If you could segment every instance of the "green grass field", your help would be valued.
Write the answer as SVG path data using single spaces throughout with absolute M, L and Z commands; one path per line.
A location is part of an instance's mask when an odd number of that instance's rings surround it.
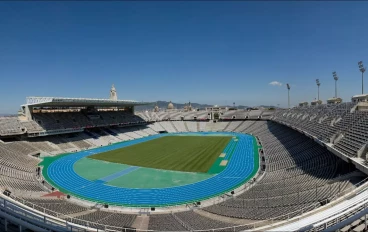
M 232 138 L 229 136 L 166 136 L 164 137 L 123 148 L 90 156 L 89 158 L 117 163 L 121 163 L 136 166 L 155 168 L 160 169 L 181 171 L 190 172 L 207 172 Z

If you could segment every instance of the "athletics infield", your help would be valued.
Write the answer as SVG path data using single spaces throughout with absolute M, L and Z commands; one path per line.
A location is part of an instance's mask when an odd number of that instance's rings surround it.
M 161 134 L 115 144 L 108 146 L 55 157 L 48 157 L 40 164 L 43 168 L 43 175 L 48 182 L 60 191 L 82 199 L 107 204 L 134 207 L 155 207 L 176 205 L 195 202 L 210 198 L 230 191 L 243 184 L 254 176 L 259 167 L 258 148 L 254 137 L 249 135 L 233 133 L 200 132 L 194 133 Z

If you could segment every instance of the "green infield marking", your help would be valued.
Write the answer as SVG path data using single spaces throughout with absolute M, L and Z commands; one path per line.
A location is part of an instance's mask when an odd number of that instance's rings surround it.
M 221 164 L 230 162 L 230 160 L 234 151 L 237 145 L 237 142 L 238 138 L 234 137 L 233 137 L 224 150 L 223 153 L 221 153 L 211 167 L 208 172 L 210 174 L 216 174 L 222 172 L 226 167 L 226 165 L 222 166 Z
M 177 186 L 189 184 L 198 182 L 209 178 L 213 176 L 213 175 L 202 173 L 184 172 L 164 170 L 148 168 L 140 168 L 130 173 L 117 178 L 105 184 L 119 187 L 132 188 L 164 188 Z
M 89 158 L 116 163 L 120 163 L 135 166 L 177 171 L 192 172 L 198 172 L 207 173 L 208 171 L 231 139 L 231 136 L 167 136 L 119 149 L 90 156 Z
M 164 170 L 142 167 L 138 169 L 107 182 L 105 184 L 113 186 L 128 188 L 163 188 L 184 185 L 193 183 L 207 179 L 214 175 L 203 173 L 185 172 Z M 92 181 L 101 179 L 115 173 L 125 170 L 131 166 L 123 164 L 112 163 L 105 161 L 96 160 L 87 158 L 83 158 L 74 163 L 74 171 L 79 175 L 84 178 Z
M 129 165 L 114 163 L 92 159 L 86 157 L 77 161 L 74 165 L 74 170 L 77 174 L 86 179 L 91 180 L 97 180 L 99 179 L 110 175 L 126 169 L 130 167 Z

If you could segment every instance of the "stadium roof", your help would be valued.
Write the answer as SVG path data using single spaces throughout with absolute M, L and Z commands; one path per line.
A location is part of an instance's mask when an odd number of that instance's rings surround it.
M 151 102 L 141 102 L 130 100 L 115 100 L 107 99 L 85 98 L 76 98 L 54 97 L 37 97 L 31 96 L 33 97 L 27 97 L 25 106 L 32 106 L 37 107 L 46 106 L 55 107 L 70 106 L 74 107 L 93 106 L 101 106 L 110 107 L 108 106 L 114 107 L 123 106 L 127 107 L 132 106 L 145 105 L 154 104 Z
M 368 96 L 368 94 L 358 94 L 360 95 L 356 95 L 352 96 L 352 99 L 357 98 L 367 98 Z

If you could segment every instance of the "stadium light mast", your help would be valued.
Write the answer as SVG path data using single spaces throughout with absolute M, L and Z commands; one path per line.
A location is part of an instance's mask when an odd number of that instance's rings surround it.
M 363 66 L 363 62 L 361 61 L 358 62 L 359 69 L 362 74 L 362 95 L 364 92 L 364 86 L 363 77 L 365 70 L 366 72 L 366 67 Z
M 316 79 L 316 83 L 318 87 L 318 96 L 317 100 L 319 101 L 319 91 L 320 83 L 319 79 Z
M 288 94 L 288 107 L 290 110 L 290 86 L 291 85 L 287 84 Z
M 335 81 L 335 98 L 337 98 L 337 83 L 338 77 L 336 72 L 335 71 L 331 74 L 333 74 L 333 77 Z

